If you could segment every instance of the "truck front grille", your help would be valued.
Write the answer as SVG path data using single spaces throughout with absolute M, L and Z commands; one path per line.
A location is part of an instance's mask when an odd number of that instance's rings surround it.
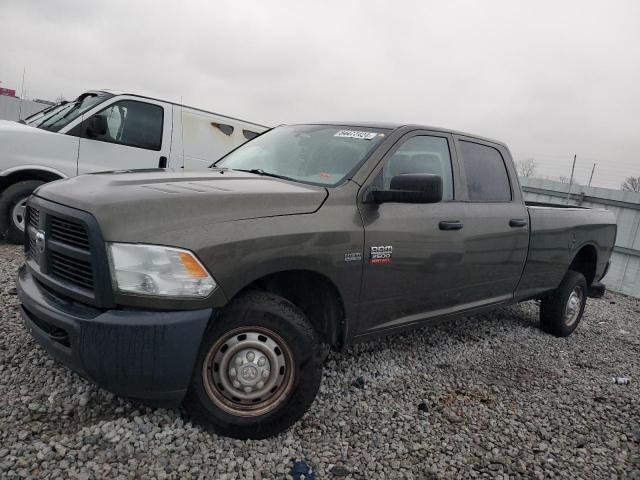
M 100 308 L 110 308 L 114 306 L 109 266 L 104 242 L 98 225 L 94 217 L 87 212 L 48 201 L 37 196 L 32 196 L 27 203 L 27 237 L 25 243 L 25 252 L 27 267 L 41 285 L 58 296 L 71 299 L 82 304 Z
M 50 260 L 51 274 L 56 277 L 62 280 L 73 284 L 81 288 L 89 290 L 93 290 L 94 284 L 92 267 L 90 262 L 68 256 L 59 252 L 50 251 Z
M 26 256 L 32 259 L 37 263 L 39 263 L 39 256 L 36 249 L 35 233 L 32 233 L 38 230 L 39 226 L 39 210 L 31 206 L 27 208 L 27 228 L 29 231 L 28 240 L 26 244 L 25 250 Z
M 29 257 L 31 257 L 38 264 L 39 260 L 36 249 L 36 244 L 35 239 L 34 237 L 30 235 L 29 238 L 28 248 L 27 253 Z
M 31 207 L 29 209 L 29 223 L 32 227 L 37 229 L 39 225 L 39 210 L 35 208 Z
M 50 216 L 50 231 L 51 239 L 85 250 L 89 250 L 89 238 L 86 230 L 84 226 L 76 222 L 66 219 Z

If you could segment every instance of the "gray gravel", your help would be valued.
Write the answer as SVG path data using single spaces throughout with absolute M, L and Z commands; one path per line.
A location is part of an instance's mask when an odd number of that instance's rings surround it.
M 13 278 L 22 258 L 20 248 L 0 244 L 0 477 L 86 478 L 107 477 L 134 478 L 197 478 L 235 479 L 286 478 L 295 459 L 305 460 L 320 478 L 439 478 L 482 477 L 640 478 L 640 301 L 612 293 L 600 300 L 590 300 L 585 318 L 573 337 L 558 340 L 537 330 L 537 305 L 533 302 L 357 346 L 328 358 L 321 390 L 309 413 L 287 433 L 266 441 L 236 441 L 209 434 L 182 418 L 179 411 L 148 408 L 117 397 L 93 385 L 51 360 L 26 334 L 19 320 Z M 613 376 L 630 376 L 630 385 L 613 385 Z M 351 384 L 360 376 L 365 384 Z

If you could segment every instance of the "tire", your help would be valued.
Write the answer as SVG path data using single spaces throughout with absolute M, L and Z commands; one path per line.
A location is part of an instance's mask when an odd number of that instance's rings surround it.
M 37 180 L 29 180 L 15 183 L 4 190 L 0 198 L 0 236 L 4 237 L 8 242 L 15 244 L 24 244 L 24 211 L 22 214 L 22 226 L 16 223 L 15 218 L 20 215 L 13 215 L 16 213 L 16 206 L 18 206 L 30 196 L 36 188 L 45 183 Z
M 558 337 L 567 337 L 576 329 L 583 315 L 586 304 L 588 286 L 585 277 L 580 273 L 575 271 L 569 270 L 556 290 L 553 294 L 542 299 L 540 310 L 540 315 L 541 329 L 546 332 L 554 335 Z
M 277 434 L 287 429 L 303 416 L 312 403 L 320 386 L 322 374 L 323 350 L 319 337 L 303 313 L 289 301 L 275 294 L 259 291 L 249 291 L 236 298 L 218 315 L 214 317 L 204 336 L 197 359 L 191 384 L 184 402 L 184 408 L 195 420 L 218 434 L 239 439 L 261 439 Z M 251 398 L 239 399 L 235 395 L 245 395 Z M 257 379 L 266 378 L 262 386 Z M 246 388 L 255 389 L 249 393 Z

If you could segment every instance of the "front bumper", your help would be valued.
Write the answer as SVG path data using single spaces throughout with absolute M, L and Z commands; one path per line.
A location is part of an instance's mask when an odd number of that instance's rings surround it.
M 212 314 L 212 309 L 181 311 L 101 310 L 58 296 L 46 289 L 23 267 L 19 273 L 17 284 L 23 322 L 33 338 L 54 357 L 78 373 L 101 386 L 119 395 L 147 401 L 156 405 L 169 406 L 179 405 L 186 394 L 204 331 Z

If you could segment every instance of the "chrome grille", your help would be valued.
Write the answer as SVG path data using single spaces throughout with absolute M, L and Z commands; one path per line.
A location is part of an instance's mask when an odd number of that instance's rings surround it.
M 56 251 L 50 251 L 50 269 L 53 276 L 87 290 L 93 290 L 94 285 L 93 270 L 90 262 L 72 257 Z
M 29 225 L 30 225 L 34 228 L 38 229 L 39 225 L 39 210 L 35 208 L 31 207 L 29 209 Z
M 29 199 L 27 206 L 27 236 L 25 244 L 27 267 L 40 285 L 54 294 L 92 307 L 109 308 L 114 307 L 113 296 L 108 261 L 99 228 L 94 218 L 88 213 L 34 196 Z M 31 211 L 39 211 L 31 217 Z
M 50 238 L 83 250 L 89 250 L 89 240 L 87 232 L 84 226 L 76 222 L 67 219 L 51 216 L 50 219 Z
M 39 261 L 36 249 L 36 243 L 35 239 L 33 235 L 29 235 L 29 240 L 27 254 L 37 263 L 39 263 Z
M 27 256 L 31 258 L 37 263 L 39 263 L 39 256 L 36 249 L 35 233 L 39 228 L 39 223 L 40 213 L 38 209 L 30 206 L 28 206 L 27 211 L 27 236 L 28 240 L 26 244 L 25 251 Z

